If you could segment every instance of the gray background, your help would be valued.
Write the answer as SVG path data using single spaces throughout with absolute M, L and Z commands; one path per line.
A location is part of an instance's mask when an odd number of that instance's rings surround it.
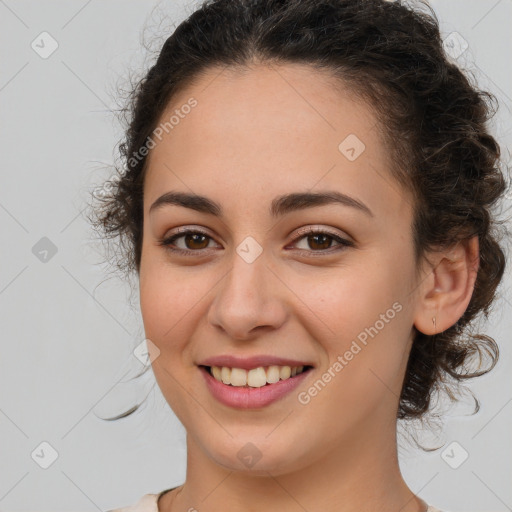
M 122 382 L 124 374 L 134 375 L 144 367 L 131 353 L 144 338 L 136 291 L 118 279 L 109 279 L 102 261 L 102 250 L 83 215 L 90 192 L 113 172 L 111 166 L 122 130 L 110 110 L 119 107 L 118 89 L 126 86 L 130 70 L 140 75 L 164 39 L 166 31 L 193 9 L 195 2 L 139 2 L 132 0 L 0 1 L 0 137 L 2 164 L 0 195 L 0 222 L 2 237 L 0 276 L 1 353 L 0 360 L 0 510 L 72 510 L 95 511 L 134 503 L 143 495 L 183 483 L 186 459 L 184 430 L 162 397 L 150 371 L 136 384 Z M 470 399 L 453 409 L 436 438 L 426 430 L 421 440 L 444 448 L 428 454 L 418 450 L 400 434 L 400 463 L 409 486 L 432 505 L 455 512 L 494 512 L 512 510 L 512 415 L 511 280 L 508 272 L 492 317 L 480 327 L 500 342 L 501 360 L 496 369 L 470 386 L 483 404 L 480 413 L 470 417 Z M 511 145 L 512 69 L 510 65 L 512 0 L 431 1 L 440 19 L 444 36 L 456 30 L 470 46 L 457 60 L 463 67 L 473 70 L 480 86 L 496 94 L 501 108 L 491 127 L 507 156 Z M 44 30 L 60 45 L 53 54 L 44 59 L 30 46 Z M 115 422 L 104 422 L 97 416 L 112 415 L 147 395 L 149 400 L 135 415 Z M 461 458 L 461 446 L 470 456 L 455 470 L 446 463 L 441 452 L 453 442 L 460 443 L 448 451 L 452 459 Z M 46 470 L 40 465 L 49 462 L 53 449 L 59 456 Z M 51 39 L 45 39 L 44 50 L 50 49 Z M 142 36 L 150 46 L 146 55 Z M 41 251 L 50 248 L 44 262 Z

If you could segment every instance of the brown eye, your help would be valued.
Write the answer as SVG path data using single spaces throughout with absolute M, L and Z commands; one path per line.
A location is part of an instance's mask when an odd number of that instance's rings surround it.
M 335 234 L 331 234 L 325 231 L 313 228 L 308 230 L 295 240 L 294 245 L 296 245 L 303 240 L 305 241 L 305 247 L 296 247 L 301 251 L 312 253 L 319 252 L 319 253 L 326 252 L 334 252 L 328 250 L 332 248 L 332 242 L 334 241 L 338 243 L 334 250 L 342 249 L 348 247 L 352 247 L 354 244 L 350 241 L 343 238 Z
M 183 235 L 185 243 L 186 249 L 203 249 L 207 247 L 209 242 L 208 241 L 208 236 L 201 233 L 195 233 Z M 206 239 L 206 244 L 204 243 Z
M 330 253 L 350 247 L 354 247 L 354 243 L 339 236 L 317 229 L 309 229 L 306 231 L 302 231 L 303 235 L 295 239 L 294 245 L 300 241 L 305 240 L 307 244 L 305 248 L 298 247 L 299 251 L 312 254 Z M 209 242 L 213 240 L 210 236 L 203 232 L 196 230 L 182 230 L 181 232 L 158 242 L 159 245 L 164 246 L 167 250 L 178 253 L 200 256 L 205 249 L 208 249 Z M 182 247 L 175 242 L 183 238 Z M 333 240 L 337 243 L 337 247 L 332 247 Z
M 310 248 L 315 250 L 328 249 L 333 241 L 333 237 L 325 234 L 316 234 L 307 236 L 308 244 Z
M 166 239 L 159 241 L 159 245 L 163 246 L 170 251 L 185 253 L 199 252 L 208 248 L 209 243 L 212 239 L 208 234 L 195 230 L 184 230 L 179 233 L 172 236 Z M 183 239 L 184 246 L 178 246 L 175 242 L 181 239 Z

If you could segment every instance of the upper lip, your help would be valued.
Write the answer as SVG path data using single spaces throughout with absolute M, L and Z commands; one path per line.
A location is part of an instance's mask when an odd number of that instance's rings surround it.
M 206 359 L 199 363 L 200 366 L 210 366 L 238 368 L 249 370 L 259 367 L 265 367 L 274 365 L 295 367 L 302 366 L 313 366 L 311 363 L 282 357 L 267 355 L 256 355 L 249 357 L 243 357 L 231 355 L 218 355 Z

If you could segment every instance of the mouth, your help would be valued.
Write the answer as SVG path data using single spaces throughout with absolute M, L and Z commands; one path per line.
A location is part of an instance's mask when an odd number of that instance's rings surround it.
M 260 410 L 265 407 L 280 400 L 293 396 L 293 391 L 304 384 L 315 367 L 307 365 L 293 367 L 272 365 L 255 367 L 248 369 L 202 365 L 198 365 L 200 371 L 204 378 L 204 382 L 212 397 L 225 406 L 241 410 Z
M 293 366 L 281 365 L 260 366 L 249 370 L 241 368 L 199 365 L 202 370 L 206 372 L 218 382 L 236 388 L 259 388 L 272 386 L 280 382 L 290 379 L 294 379 L 312 370 L 313 366 L 309 365 Z

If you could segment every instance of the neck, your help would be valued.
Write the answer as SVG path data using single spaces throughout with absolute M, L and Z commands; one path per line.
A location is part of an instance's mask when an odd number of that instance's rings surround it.
M 325 512 L 353 512 L 363 510 L 370 512 L 426 512 L 426 503 L 412 493 L 401 476 L 396 449 L 396 423 L 385 432 L 375 432 L 376 428 L 371 428 L 363 436 L 359 428 L 358 437 L 350 436 L 350 442 L 341 442 L 336 446 L 329 446 L 325 453 L 317 454 L 314 460 L 297 459 L 294 465 L 299 468 L 290 473 L 279 469 L 255 471 L 257 464 L 251 470 L 241 471 L 222 466 L 213 460 L 188 435 L 187 440 L 188 457 L 186 483 L 179 489 L 163 496 L 159 504 L 160 512 L 176 512 L 197 510 L 204 512 L 223 510 L 227 512 L 243 510 L 247 512 L 262 510 L 288 512 L 300 510 L 321 510 Z M 387 440 L 383 442 L 382 435 L 387 435 Z

